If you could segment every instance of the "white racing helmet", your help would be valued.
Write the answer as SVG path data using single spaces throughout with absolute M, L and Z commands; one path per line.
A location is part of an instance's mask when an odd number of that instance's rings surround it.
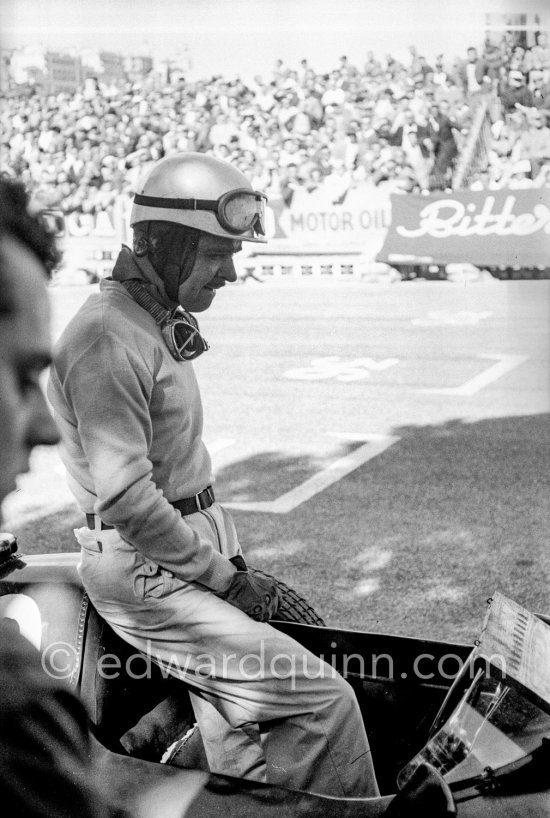
M 265 194 L 255 191 L 243 173 L 225 161 L 197 152 L 175 154 L 161 160 L 139 181 L 132 210 L 130 223 L 132 227 L 140 222 L 157 221 L 171 222 L 200 230 L 213 235 L 244 241 L 265 242 L 265 207 L 267 200 Z

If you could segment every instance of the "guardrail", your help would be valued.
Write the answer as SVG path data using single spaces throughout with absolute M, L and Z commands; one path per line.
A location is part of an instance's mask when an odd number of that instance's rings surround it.
M 235 259 L 239 277 L 255 276 L 277 278 L 299 277 L 304 278 L 362 278 L 362 269 L 361 256 L 323 255 L 312 255 L 302 256 L 289 254 L 285 256 L 277 255 L 270 256 L 266 255 L 248 257 L 241 259 Z

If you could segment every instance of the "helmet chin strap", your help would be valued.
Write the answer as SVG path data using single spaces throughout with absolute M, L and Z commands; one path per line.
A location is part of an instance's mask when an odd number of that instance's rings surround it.
M 147 244 L 147 254 L 156 272 L 163 280 L 167 296 L 175 303 L 178 303 L 178 292 L 181 285 L 190 275 L 195 264 L 201 232 L 193 228 L 166 222 L 148 222 L 145 237 Z M 143 237 L 139 235 L 137 242 L 141 241 Z

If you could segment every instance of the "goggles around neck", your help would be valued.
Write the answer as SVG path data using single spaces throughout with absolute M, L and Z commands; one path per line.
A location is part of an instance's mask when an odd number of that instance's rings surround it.
M 162 335 L 171 354 L 177 361 L 191 361 L 209 349 L 209 344 L 200 333 L 197 321 L 191 314 L 179 308 L 176 313 L 164 320 L 160 325 Z
M 170 209 L 193 210 L 202 210 L 214 212 L 219 223 L 225 230 L 237 236 L 251 229 L 260 235 L 265 236 L 265 210 L 268 197 L 262 193 L 244 188 L 240 188 L 225 193 L 218 200 L 198 199 L 187 199 L 156 197 L 139 194 L 135 194 L 134 200 L 135 204 L 151 207 Z
M 132 279 L 121 282 L 132 297 L 139 305 L 150 313 L 159 327 L 164 340 L 173 358 L 178 361 L 185 362 L 193 360 L 209 349 L 209 344 L 200 333 L 197 321 L 192 314 L 179 307 L 172 311 L 161 306 L 151 295 L 139 280 Z

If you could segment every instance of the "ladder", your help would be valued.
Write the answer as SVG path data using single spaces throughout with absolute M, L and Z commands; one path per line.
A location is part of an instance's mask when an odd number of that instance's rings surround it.
M 479 103 L 476 109 L 473 122 L 464 147 L 458 160 L 453 178 L 452 186 L 454 190 L 466 187 L 477 172 L 486 168 L 488 161 L 488 151 L 491 140 L 491 136 L 489 116 L 489 99 L 486 95 Z

